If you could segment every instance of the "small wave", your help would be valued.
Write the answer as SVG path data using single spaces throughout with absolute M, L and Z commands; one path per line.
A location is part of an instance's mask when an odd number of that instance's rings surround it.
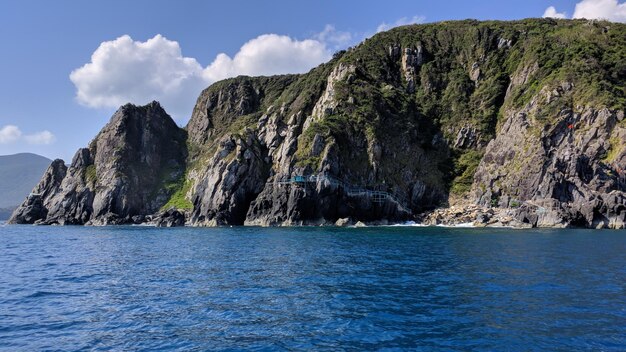
M 440 224 L 432 225 L 428 224 L 418 223 L 414 221 L 407 221 L 407 222 L 388 225 L 386 226 L 393 227 L 433 227 L 456 228 L 471 228 L 475 227 L 472 222 L 453 224 Z
M 393 224 L 387 226 L 394 227 L 428 227 L 429 225 L 424 224 L 420 223 L 416 223 L 415 221 L 406 221 L 408 222 Z
M 466 222 L 468 223 L 449 224 L 437 224 L 436 226 L 440 227 L 453 228 L 471 228 L 475 227 L 472 222 Z
M 24 297 L 25 299 L 38 298 L 52 296 L 57 296 L 65 294 L 60 292 L 42 291 L 37 291 L 33 293 Z

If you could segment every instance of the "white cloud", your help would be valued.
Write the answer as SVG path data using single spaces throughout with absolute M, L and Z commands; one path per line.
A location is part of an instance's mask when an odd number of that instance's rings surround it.
M 616 22 L 626 23 L 626 2 L 619 3 L 618 0 L 582 0 L 576 4 L 572 18 L 601 19 Z M 567 18 L 566 12 L 561 13 L 557 12 L 554 6 L 550 6 L 545 11 L 543 17 L 562 18 Z
M 548 18 L 555 18 L 562 19 L 567 18 L 567 17 L 566 13 L 559 13 L 554 6 L 550 6 L 545 10 L 543 16 L 541 17 Z
M 602 19 L 605 19 L 610 21 L 626 23 L 626 2 L 618 3 L 618 0 L 583 0 L 576 4 L 573 18 Z
M 181 123 L 189 118 L 198 95 L 202 89 L 218 80 L 239 75 L 270 75 L 292 73 L 303 73 L 331 58 L 333 53 L 371 35 L 339 31 L 332 25 L 326 25 L 323 31 L 312 35 L 310 39 L 299 40 L 285 35 L 269 34 L 261 35 L 247 42 L 232 56 L 222 53 L 218 54 L 209 66 L 204 67 L 194 58 L 183 56 L 179 43 L 168 39 L 158 34 L 144 42 L 134 40 L 127 34 L 111 41 L 102 42 L 93 53 L 89 62 L 71 72 L 70 79 L 76 87 L 76 99 L 80 104 L 95 108 L 115 108 L 128 102 L 142 105 L 154 100 L 160 101 L 167 111 Z M 402 18 L 390 24 L 382 23 L 377 28 L 378 32 L 397 26 L 423 22 L 425 18 L 420 16 Z M 43 135 L 29 139 L 40 141 L 47 140 Z
M 15 142 L 20 139 L 20 138 L 22 134 L 21 130 L 16 126 L 14 125 L 6 125 L 1 128 L 0 129 L 0 144 L 7 144 Z
M 111 41 L 102 42 L 93 53 L 89 62 L 71 72 L 70 79 L 76 87 L 76 99 L 80 104 L 95 108 L 115 108 L 128 102 L 136 104 L 145 104 L 153 100 L 159 100 L 167 111 L 181 123 L 189 118 L 197 97 L 201 90 L 215 81 L 239 75 L 270 75 L 292 73 L 303 73 L 331 58 L 333 53 L 369 36 L 367 33 L 354 33 L 339 31 L 332 25 L 326 25 L 323 31 L 312 35 L 310 39 L 299 40 L 285 35 L 269 34 L 261 35 L 247 42 L 232 56 L 222 53 L 218 54 L 209 66 L 204 67 L 194 58 L 183 56 L 179 43 L 168 39 L 158 34 L 144 42 L 134 40 L 127 34 Z M 377 27 L 378 32 L 397 26 L 424 22 L 424 16 L 403 17 L 390 24 L 382 23 Z
M 270 75 L 286 73 L 303 73 L 330 58 L 331 54 L 325 43 L 314 39 L 310 39 L 299 41 L 286 36 L 271 34 L 265 34 L 251 40 L 243 45 L 237 54 L 232 58 L 223 53 L 219 54 L 213 62 L 204 71 L 203 76 L 209 83 L 217 80 L 238 75 Z
M 192 109 L 182 104 L 193 104 L 199 92 L 205 85 L 202 76 L 202 67 L 195 59 L 182 56 L 181 48 L 177 42 L 158 35 L 144 42 L 133 40 L 128 34 L 111 41 L 103 42 L 92 55 L 90 62 L 71 72 L 70 78 L 77 90 L 76 96 L 79 103 L 91 107 L 117 107 L 128 102 L 144 104 L 157 99 L 174 114 Z
M 322 32 L 316 34 L 313 38 L 321 42 L 333 47 L 335 49 L 343 49 L 349 45 L 354 41 L 354 36 L 351 32 L 339 31 L 333 25 L 327 24 Z
M 17 142 L 22 140 L 29 144 L 47 145 L 52 143 L 56 141 L 55 136 L 51 132 L 46 130 L 38 132 L 32 134 L 24 135 L 18 126 L 12 125 L 6 125 L 0 129 L 0 144 L 9 144 Z
M 77 89 L 76 96 L 79 103 L 93 108 L 105 107 L 114 108 L 129 102 L 137 104 L 144 104 L 154 100 L 160 101 L 168 112 L 181 121 L 189 117 L 197 96 L 203 88 L 218 80 L 239 75 L 268 75 L 305 72 L 330 58 L 332 53 L 325 42 L 338 43 L 344 39 L 346 35 L 327 27 L 319 39 L 296 40 L 287 36 L 272 34 L 262 35 L 245 43 L 233 57 L 220 53 L 209 66 L 203 68 L 196 59 L 183 56 L 179 44 L 160 35 L 143 42 L 134 40 L 127 35 L 102 43 L 92 55 L 90 62 L 72 72 L 69 77 Z
M 380 32 L 385 31 L 398 26 L 423 23 L 425 21 L 425 17 L 423 16 L 414 16 L 410 18 L 408 17 L 404 17 L 397 20 L 393 23 L 389 24 L 384 22 L 380 24 L 377 28 L 376 32 Z
M 49 131 L 45 130 L 43 131 L 28 135 L 25 135 L 24 138 L 25 139 L 27 143 L 31 144 L 40 145 L 47 145 L 51 144 L 56 141 L 56 140 L 55 136 Z

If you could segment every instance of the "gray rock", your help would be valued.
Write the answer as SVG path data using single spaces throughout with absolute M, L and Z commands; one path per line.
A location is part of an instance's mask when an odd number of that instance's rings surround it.
M 480 140 L 480 134 L 475 127 L 468 126 L 464 126 L 459 129 L 455 141 L 453 145 L 454 148 L 461 148 L 465 149 L 479 146 Z
M 44 200 L 48 200 L 54 196 L 59 190 L 61 184 L 67 173 L 67 168 L 62 159 L 56 159 L 51 164 L 46 171 L 38 184 L 33 190 L 22 205 L 15 210 L 8 223 L 19 224 L 32 224 L 38 221 L 42 221 L 46 219 L 48 212 L 49 202 L 44 202 Z
M 150 223 L 158 227 L 179 227 L 185 225 L 185 217 L 184 213 L 176 209 L 170 209 L 163 211 L 152 217 Z
M 141 224 L 145 222 L 146 222 L 146 216 L 142 215 L 136 215 L 131 217 L 132 223 L 137 224 Z
M 498 41 L 498 46 L 497 44 L 498 49 L 506 48 L 510 48 L 512 46 L 513 42 L 511 39 L 499 38 Z
M 335 222 L 335 226 L 340 227 L 345 227 L 349 225 L 350 225 L 351 221 L 349 218 L 340 218 Z
M 39 195 L 29 195 L 26 200 L 13 214 L 9 222 L 13 224 L 33 224 L 36 222 L 46 218 L 48 212 L 46 208 L 44 207 L 42 197 Z
M 324 138 L 320 135 L 316 134 L 313 139 L 313 143 L 311 151 L 311 155 L 314 156 L 320 156 L 325 146 L 325 142 Z
M 192 196 L 194 208 L 191 214 L 191 223 L 197 226 L 241 225 L 244 221 L 250 204 L 263 189 L 268 175 L 269 167 L 265 161 L 268 151 L 260 143 L 255 134 L 248 130 L 244 136 L 228 136 L 220 143 L 220 147 L 210 161 L 205 173 L 199 176 L 197 184 L 192 190 Z
M 407 84 L 407 91 L 412 94 L 415 90 L 415 84 L 417 77 L 417 73 L 419 66 L 423 64 L 424 60 L 423 46 L 419 45 L 414 48 L 405 48 L 402 58 L 401 65 L 405 80 Z
M 46 211 L 39 212 L 40 216 L 46 213 L 45 217 L 27 217 L 32 222 L 39 220 L 47 224 L 81 224 L 102 225 L 128 223 L 132 222 L 132 216 L 150 214 L 158 210 L 169 198 L 169 191 L 163 185 L 175 182 L 184 174 L 186 153 L 185 132 L 177 126 L 156 101 L 143 107 L 139 107 L 129 104 L 123 106 L 113 116 L 111 120 L 91 143 L 89 147 L 78 150 L 68 169 L 60 160 L 55 160 L 33 192 L 41 195 L 41 202 Z M 31 208 L 26 204 L 16 210 L 16 216 L 14 222 L 25 221 L 26 217 L 19 215 L 25 212 L 33 212 Z
M 495 199 L 502 204 L 510 206 L 510 199 L 519 199 L 523 204 L 513 215 L 521 222 L 541 227 L 567 227 L 578 226 L 594 228 L 621 228 L 626 214 L 626 185 L 620 179 L 620 165 L 624 165 L 626 150 L 613 154 L 614 161 L 607 160 L 605 151 L 612 147 L 606 141 L 626 140 L 626 127 L 617 124 L 618 112 L 605 109 L 598 110 L 590 108 L 578 113 L 565 109 L 560 112 L 554 124 L 537 134 L 538 122 L 535 118 L 537 106 L 555 98 L 555 94 L 543 89 L 533 101 L 521 111 L 509 113 L 497 136 L 487 147 L 485 155 L 475 174 L 473 189 L 477 202 L 487 206 Z M 558 99 L 567 96 L 572 84 L 565 83 L 558 88 Z

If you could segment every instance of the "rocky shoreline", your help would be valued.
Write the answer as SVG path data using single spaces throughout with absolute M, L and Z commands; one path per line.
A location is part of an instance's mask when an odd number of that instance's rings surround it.
M 368 221 L 354 220 L 350 218 L 341 218 L 334 222 L 321 219 L 317 221 L 305 221 L 298 223 L 271 225 L 242 225 L 244 226 L 283 227 L 321 226 L 358 228 L 365 227 L 388 226 L 437 226 L 444 227 L 499 228 L 527 229 L 534 228 L 588 228 L 584 226 L 578 226 L 563 223 L 558 217 L 553 223 L 544 222 L 539 225 L 520 220 L 520 216 L 523 212 L 516 208 L 491 208 L 471 205 L 444 207 L 416 215 L 415 219 L 401 222 L 384 220 Z M 89 226 L 134 225 L 161 227 L 199 227 L 189 221 L 191 213 L 172 208 L 153 215 L 143 216 L 137 216 L 125 219 L 117 219 L 109 218 L 109 221 L 89 222 L 84 225 Z M 621 229 L 626 229 L 626 223 L 615 221 L 608 224 L 598 224 L 596 228 Z M 59 223 L 40 220 L 33 222 L 34 225 L 59 225 Z M 200 227 L 220 227 L 216 224 L 212 226 L 204 225 Z

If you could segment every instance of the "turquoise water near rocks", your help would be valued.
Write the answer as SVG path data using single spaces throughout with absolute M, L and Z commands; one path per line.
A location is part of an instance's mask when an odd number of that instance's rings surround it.
M 231 228 L 61 227 L 0 226 L 0 349 L 9 351 L 64 350 L 170 350 L 193 351 L 216 350 L 422 350 L 535 351 L 626 350 L 626 231 L 469 229 L 394 227 L 348 229 L 330 228 Z

